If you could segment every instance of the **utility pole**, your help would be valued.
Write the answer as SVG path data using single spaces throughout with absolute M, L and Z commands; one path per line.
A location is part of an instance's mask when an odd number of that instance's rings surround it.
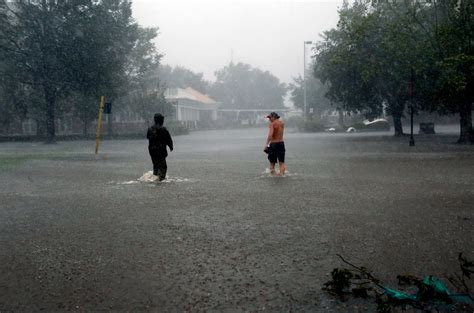
M 102 96 L 100 98 L 99 110 L 98 121 L 96 129 L 96 141 L 95 154 L 98 154 L 99 145 L 100 141 L 100 133 L 102 121 L 103 112 L 104 108 L 104 102 L 105 98 L 106 97 Z
M 303 113 L 303 119 L 306 120 L 307 116 L 307 110 L 306 91 L 306 45 L 308 44 L 312 44 L 312 41 L 304 41 L 304 51 L 303 64 L 304 62 L 303 75 L 304 84 L 303 89 L 304 93 L 303 97 L 304 96 L 303 102 L 304 100 Z
M 409 84 L 408 89 L 409 96 L 410 102 L 410 108 L 411 124 L 411 128 L 409 145 L 410 147 L 415 145 L 414 137 L 413 132 L 413 115 L 414 115 L 413 98 L 414 76 L 413 69 L 412 67 L 411 71 Z

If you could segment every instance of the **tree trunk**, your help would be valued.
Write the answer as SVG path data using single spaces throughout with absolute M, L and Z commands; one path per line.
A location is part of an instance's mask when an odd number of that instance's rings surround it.
M 392 114 L 393 121 L 394 127 L 394 134 L 396 137 L 403 136 L 403 128 L 402 124 L 401 119 L 402 116 L 398 114 Z
M 55 97 L 52 91 L 47 88 L 45 88 L 45 98 L 47 107 L 46 110 L 46 143 L 55 143 Z
M 472 105 L 470 102 L 466 102 L 460 109 L 460 136 L 458 142 L 459 143 L 463 144 L 472 143 L 474 142 L 474 136 L 472 126 Z
M 338 119 L 339 126 L 344 127 L 344 117 L 342 109 L 338 109 L 338 111 L 339 121 Z
M 87 138 L 88 134 L 88 121 L 85 119 L 83 122 L 83 135 L 85 139 Z
M 43 139 L 45 136 L 45 126 L 43 122 L 39 119 L 34 121 L 36 121 L 36 135 L 38 139 Z
M 110 112 L 107 116 L 107 120 L 108 130 L 107 135 L 108 133 L 109 138 L 112 138 L 113 134 L 113 124 L 112 115 Z

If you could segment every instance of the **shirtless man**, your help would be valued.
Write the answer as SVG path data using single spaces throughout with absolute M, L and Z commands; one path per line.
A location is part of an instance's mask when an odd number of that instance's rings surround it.
M 279 162 L 280 175 L 285 175 L 285 147 L 283 139 L 284 127 L 284 122 L 278 119 L 281 117 L 275 112 L 271 112 L 267 117 L 270 121 L 269 130 L 267 139 L 264 150 L 268 153 L 268 159 L 270 163 L 270 172 L 272 175 L 275 174 L 275 163 Z

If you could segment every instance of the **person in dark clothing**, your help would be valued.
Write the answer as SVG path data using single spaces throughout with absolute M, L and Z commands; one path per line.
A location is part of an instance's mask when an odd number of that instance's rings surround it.
M 154 116 L 155 125 L 148 128 L 147 135 L 147 139 L 149 140 L 149 144 L 148 148 L 153 164 L 153 174 L 159 177 L 159 181 L 165 180 L 167 169 L 166 157 L 169 155 L 168 154 L 166 146 L 168 146 L 171 152 L 173 149 L 173 142 L 171 137 L 167 129 L 163 126 L 164 120 L 164 116 L 157 112 Z

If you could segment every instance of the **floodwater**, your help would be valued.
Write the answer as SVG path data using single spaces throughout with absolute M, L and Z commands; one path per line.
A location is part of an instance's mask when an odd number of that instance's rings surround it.
M 375 276 L 395 287 L 396 274 L 435 275 L 442 278 L 458 270 L 457 256 L 460 251 L 474 259 L 474 175 L 474 150 L 472 146 L 455 145 L 456 135 L 448 130 L 438 136 L 417 136 L 415 147 L 408 147 L 408 138 L 393 138 L 390 133 L 308 134 L 286 131 L 287 173 L 285 177 L 269 175 L 266 156 L 263 152 L 266 129 L 256 129 L 194 132 L 190 135 L 175 137 L 175 149 L 168 158 L 168 178 L 162 182 L 153 181 L 146 140 L 102 141 L 98 156 L 93 155 L 95 145 L 94 141 L 62 142 L 52 146 L 39 143 L 0 143 L 0 311 L 110 310 L 115 311 L 314 311 L 372 311 L 371 303 L 341 303 L 325 295 L 321 290 L 333 268 L 345 266 L 336 255 L 369 268 Z

